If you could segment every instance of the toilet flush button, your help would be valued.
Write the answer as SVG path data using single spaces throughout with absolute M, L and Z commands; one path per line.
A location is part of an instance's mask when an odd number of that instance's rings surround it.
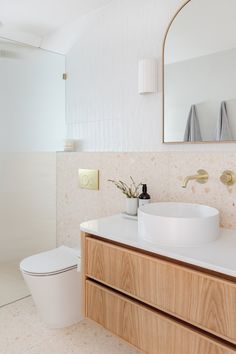
M 88 176 L 86 175 L 82 175 L 81 186 L 85 188 L 86 187 L 89 185 L 89 181 L 90 181 Z
M 80 188 L 85 189 L 98 190 L 99 188 L 99 172 L 98 170 L 88 169 L 79 169 L 78 174 L 79 172 L 79 182 Z

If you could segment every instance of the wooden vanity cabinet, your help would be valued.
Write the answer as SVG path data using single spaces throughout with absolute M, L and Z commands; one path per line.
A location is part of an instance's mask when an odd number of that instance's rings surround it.
M 149 255 L 141 250 L 133 250 L 123 245 L 115 245 L 106 240 L 101 240 L 92 235 L 82 233 L 83 257 L 83 264 L 84 304 L 85 316 L 92 319 L 146 353 L 157 354 L 225 354 L 236 353 L 236 284 L 233 280 L 223 279 L 214 275 L 166 260 L 161 259 L 154 255 Z

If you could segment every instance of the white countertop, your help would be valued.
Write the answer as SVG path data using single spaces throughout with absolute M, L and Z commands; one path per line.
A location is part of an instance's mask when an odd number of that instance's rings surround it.
M 112 216 L 98 219 L 85 222 L 80 225 L 82 231 L 113 241 L 157 254 L 163 256 L 211 270 L 231 276 L 236 277 L 236 231 L 234 230 L 221 229 L 221 235 L 219 239 L 213 242 L 197 247 L 173 247 L 158 245 L 158 246 L 141 239 L 138 234 L 138 225 L 137 220 L 131 220 L 126 218 L 120 214 Z

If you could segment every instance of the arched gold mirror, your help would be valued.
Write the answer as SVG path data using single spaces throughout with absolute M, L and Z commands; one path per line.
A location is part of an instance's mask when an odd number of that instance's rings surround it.
M 236 23 L 235 19 L 236 9 L 236 0 L 190 0 L 180 9 L 171 22 L 166 33 L 163 50 L 163 126 L 163 143 L 169 143 L 236 142 Z

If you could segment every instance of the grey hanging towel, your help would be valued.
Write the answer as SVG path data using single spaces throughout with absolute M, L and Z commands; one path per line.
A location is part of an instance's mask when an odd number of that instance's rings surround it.
M 227 110 L 226 103 L 224 100 L 221 104 L 220 111 L 219 119 L 218 121 L 216 133 L 216 140 L 219 141 L 226 141 L 233 140 L 233 137 L 231 131 L 228 115 Z
M 188 117 L 185 132 L 184 137 L 184 141 L 187 142 L 193 142 L 202 141 L 202 139 L 199 122 L 196 111 L 196 106 L 192 104 Z

